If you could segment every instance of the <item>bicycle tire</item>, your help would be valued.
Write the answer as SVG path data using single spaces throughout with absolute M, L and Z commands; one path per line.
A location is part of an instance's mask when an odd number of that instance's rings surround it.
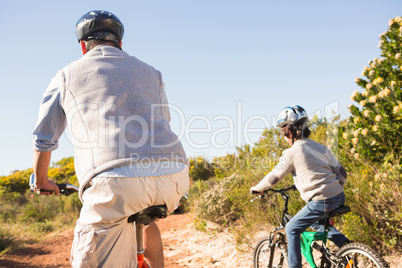
M 342 268 L 346 267 L 349 262 L 349 267 L 370 268 L 376 267 L 377 268 L 389 268 L 389 266 L 379 253 L 378 253 L 371 248 L 363 244 L 359 243 L 350 243 L 343 246 L 337 251 L 336 256 L 343 258 L 340 264 L 336 265 L 332 264 L 331 268 L 343 267 Z
M 256 246 L 254 250 L 253 259 L 254 268 L 288 268 L 287 257 L 287 252 L 286 245 L 283 241 L 279 241 L 275 244 L 271 246 L 271 239 L 267 237 L 259 241 Z M 270 259 L 272 262 L 270 265 Z

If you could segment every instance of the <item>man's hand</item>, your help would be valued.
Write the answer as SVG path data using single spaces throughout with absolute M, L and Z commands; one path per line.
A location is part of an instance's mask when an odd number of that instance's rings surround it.
M 60 191 L 58 187 L 55 182 L 46 178 L 45 182 L 39 183 L 36 181 L 34 186 L 36 191 L 41 195 L 47 195 L 45 196 L 52 195 L 54 192 L 56 196 L 60 194 Z
M 33 166 L 35 177 L 35 184 L 34 182 L 35 191 L 42 195 L 50 195 L 54 192 L 57 196 L 60 192 L 57 186 L 53 181 L 49 180 L 47 176 L 47 172 L 51 157 L 51 152 L 41 152 L 34 150 L 33 161 Z M 43 191 L 37 191 L 41 189 Z

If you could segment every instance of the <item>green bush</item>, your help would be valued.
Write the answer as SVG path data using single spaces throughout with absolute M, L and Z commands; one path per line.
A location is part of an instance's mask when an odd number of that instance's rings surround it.
M 55 217 L 58 212 L 57 207 L 57 201 L 54 196 L 43 196 L 35 195 L 30 198 L 29 201 L 25 206 L 21 207 L 19 213 L 20 213 L 19 220 L 23 222 L 29 223 L 38 222 L 45 222 Z
M 8 232 L 2 229 L 0 229 L 0 253 L 1 253 L 12 245 L 14 241 L 14 236 Z
M 196 208 L 196 214 L 201 218 L 207 219 L 221 224 L 224 224 L 237 219 L 235 213 L 233 200 L 228 197 L 228 193 L 234 190 L 237 184 L 232 181 L 240 182 L 239 177 L 235 176 L 230 176 L 232 177 L 225 178 L 219 181 L 216 185 L 205 192 L 201 195 L 199 204 Z
M 201 157 L 198 157 L 194 158 L 190 157 L 188 160 L 190 165 L 189 171 L 189 175 L 194 181 L 201 180 L 206 180 L 214 176 L 214 168 L 212 164 L 210 163 L 205 159 Z
M 29 178 L 33 171 L 31 168 L 23 171 L 16 171 L 8 176 L 0 177 L 0 198 L 1 202 L 0 211 L 0 223 L 2 227 L 0 233 L 0 251 L 12 249 L 17 244 L 35 241 L 44 234 L 55 231 L 68 225 L 74 224 L 78 217 L 81 207 L 81 203 L 77 194 L 66 197 L 64 196 L 41 196 L 30 192 L 28 182 Z M 49 169 L 48 176 L 59 183 L 65 183 L 78 184 L 75 173 L 73 159 L 72 157 L 63 159 L 58 162 L 53 164 Z
M 37 222 L 35 222 L 31 225 L 30 226 L 30 230 L 31 228 L 32 232 L 39 233 L 48 233 L 53 231 L 54 229 L 53 223 L 51 221 L 47 220 L 43 221 Z
M 343 234 L 345 234 L 350 240 L 355 241 L 366 242 L 368 241 L 361 241 L 362 237 L 364 238 L 369 236 L 369 228 L 362 218 L 362 217 L 357 214 L 353 212 L 346 214 L 343 217 L 343 224 L 344 228 L 342 230 Z

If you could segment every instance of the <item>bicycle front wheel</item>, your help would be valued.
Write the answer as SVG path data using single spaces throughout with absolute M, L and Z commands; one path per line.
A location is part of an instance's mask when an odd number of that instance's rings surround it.
M 287 259 L 287 252 L 286 245 L 283 241 L 279 241 L 271 246 L 271 238 L 265 238 L 260 240 L 256 247 L 255 247 L 253 260 L 254 268 L 288 268 Z
M 347 244 L 339 249 L 336 255 L 337 257 L 341 257 L 341 261 L 338 266 L 332 265 L 331 268 L 342 267 L 355 268 L 389 268 L 388 264 L 385 261 L 381 256 L 381 255 L 369 247 L 363 244 L 359 243 L 351 243 Z

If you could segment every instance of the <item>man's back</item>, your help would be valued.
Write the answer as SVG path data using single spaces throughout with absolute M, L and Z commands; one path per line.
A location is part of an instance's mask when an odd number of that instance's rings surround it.
M 140 161 L 144 162 L 157 161 L 179 161 L 186 162 L 184 151 L 176 135 L 170 130 L 167 103 L 160 72 L 143 62 L 114 47 L 101 45 L 96 47 L 79 60 L 65 67 L 60 74 L 64 77 L 65 84 L 64 89 L 61 93 L 61 102 L 66 115 L 75 148 L 77 176 L 80 180 L 80 185 L 84 185 L 96 174 L 120 166 L 128 165 Z

